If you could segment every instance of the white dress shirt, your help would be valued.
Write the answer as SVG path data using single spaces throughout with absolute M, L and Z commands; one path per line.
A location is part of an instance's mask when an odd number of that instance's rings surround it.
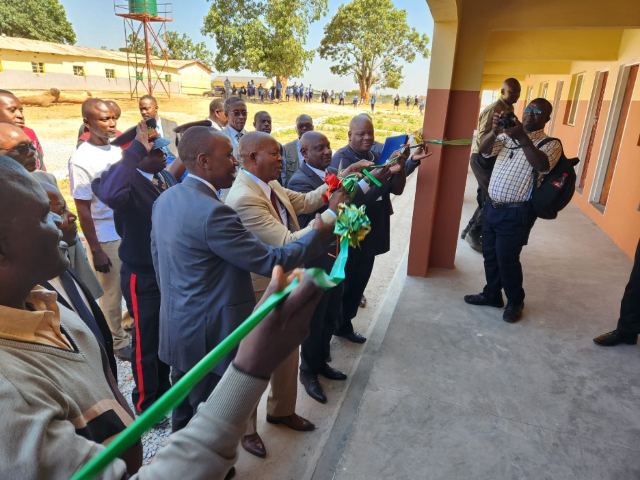
M 217 198 L 221 198 L 220 197 L 217 191 L 213 185 L 204 179 L 200 177 L 190 173 L 188 173 L 187 176 L 195 179 L 206 185 L 213 191 Z

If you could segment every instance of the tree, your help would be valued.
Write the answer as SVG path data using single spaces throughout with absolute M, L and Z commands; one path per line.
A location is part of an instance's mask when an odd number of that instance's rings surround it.
M 17 37 L 58 43 L 75 44 L 76 36 L 72 25 L 67 19 L 65 9 L 57 0 L 1 0 L 0 5 L 0 34 L 4 34 L 10 37 Z
M 409 27 L 406 20 L 407 14 L 406 10 L 397 10 L 390 0 L 355 0 L 348 4 L 340 6 L 337 12 L 324 28 L 324 34 L 319 51 L 321 58 L 337 62 L 329 68 L 333 74 L 343 76 L 352 75 L 359 88 L 361 97 L 367 102 L 372 86 L 396 89 L 400 87 L 403 67 L 401 63 L 414 61 L 417 53 L 427 59 L 429 55 L 428 43 L 429 39 L 426 34 L 420 35 L 416 29 Z
M 173 31 L 166 31 L 166 42 L 168 58 L 175 60 L 197 60 L 212 69 L 213 61 L 213 53 L 207 49 L 204 42 L 194 43 L 192 39 L 186 34 L 181 35 L 177 32 Z M 143 56 L 145 52 L 144 39 L 140 34 L 137 38 L 134 34 L 129 34 L 128 39 L 128 45 L 131 52 Z M 150 39 L 150 53 L 155 56 L 160 57 L 162 56 L 157 44 L 154 44 L 152 37 Z M 120 51 L 126 52 L 128 47 L 121 47 Z
M 215 69 L 222 72 L 245 69 L 271 77 L 276 76 L 276 83 L 281 81 L 285 89 L 289 78 L 301 76 L 315 54 L 315 50 L 306 50 L 304 46 L 311 22 L 317 21 L 328 12 L 327 0 L 209 0 L 213 4 L 205 18 L 202 33 L 215 39 L 217 48 L 214 63 Z

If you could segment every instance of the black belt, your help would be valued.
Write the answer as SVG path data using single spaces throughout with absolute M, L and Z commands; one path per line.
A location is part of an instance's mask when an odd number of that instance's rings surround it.
M 528 201 L 522 202 L 495 202 L 491 199 L 490 198 L 488 199 L 493 208 L 498 209 L 504 209 L 520 207 L 526 206 L 530 203 Z

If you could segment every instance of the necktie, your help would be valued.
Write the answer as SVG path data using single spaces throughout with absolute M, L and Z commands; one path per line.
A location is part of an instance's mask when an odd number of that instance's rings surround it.
M 282 224 L 283 223 L 284 224 L 280 211 L 280 210 L 275 194 L 273 190 L 271 190 L 270 200 Z
M 236 139 L 239 141 L 242 138 L 243 134 L 242 132 L 238 132 L 236 135 Z
M 153 177 L 152 183 L 156 186 L 161 190 L 163 191 L 167 189 L 167 185 L 162 176 L 160 173 L 156 173 Z
M 59 276 L 64 289 L 75 311 L 96 337 L 99 343 L 104 346 L 105 344 L 104 338 L 91 311 L 89 309 L 82 298 L 74 280 L 68 271 L 66 271 Z

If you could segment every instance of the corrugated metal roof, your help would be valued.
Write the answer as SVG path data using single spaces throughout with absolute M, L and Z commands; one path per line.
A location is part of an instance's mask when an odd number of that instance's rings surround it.
M 114 61 L 127 62 L 127 56 L 126 52 L 116 51 L 74 46 L 49 42 L 21 38 L 0 36 L 0 50 L 10 50 L 71 56 L 77 56 L 91 58 L 96 58 Z M 168 66 L 172 68 L 180 69 L 195 63 L 211 73 L 210 69 L 200 62 L 195 60 L 168 60 Z M 163 66 L 164 60 L 158 57 L 152 57 L 156 66 Z

